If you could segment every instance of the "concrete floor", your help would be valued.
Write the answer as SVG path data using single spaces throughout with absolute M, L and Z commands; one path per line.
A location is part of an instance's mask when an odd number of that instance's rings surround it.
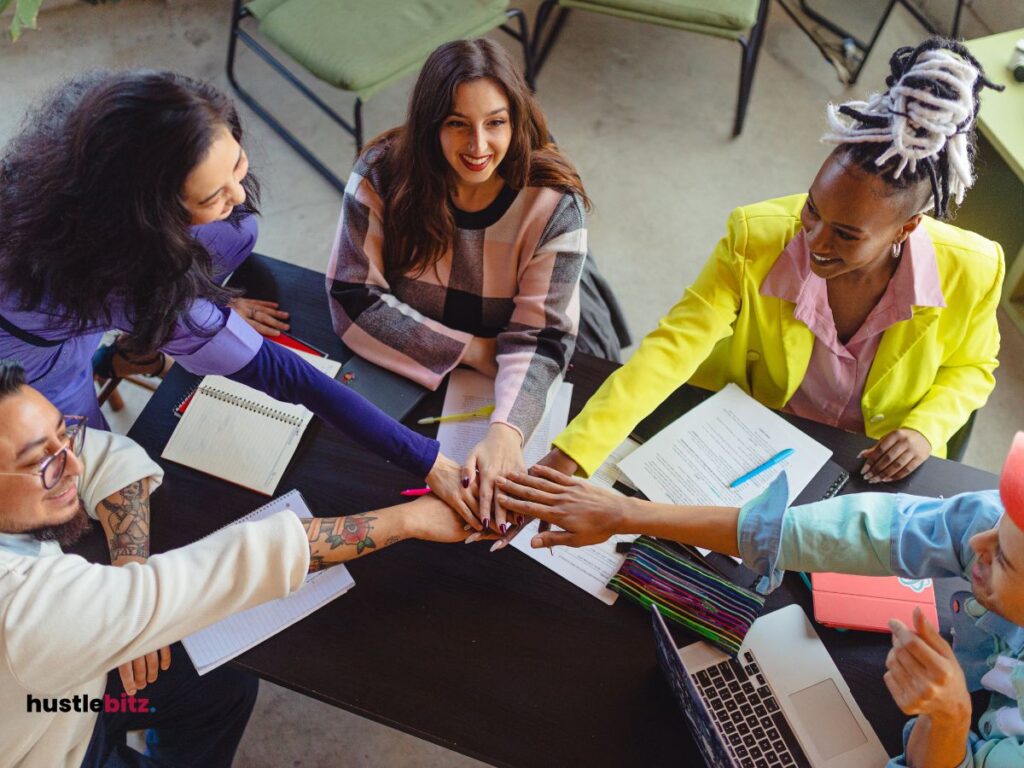
M 916 43 L 924 34 L 905 10 L 895 11 L 855 89 L 846 90 L 811 45 L 777 7 L 773 5 L 743 136 L 734 141 L 729 136 L 735 100 L 738 47 L 725 41 L 578 12 L 572 18 L 538 82 L 538 97 L 564 150 L 577 165 L 595 206 L 589 222 L 591 245 L 603 271 L 615 287 L 637 337 L 650 329 L 690 282 L 724 230 L 727 214 L 737 205 L 806 189 L 827 151 L 819 143 L 825 102 L 864 95 L 883 81 L 888 53 L 899 45 Z M 63 77 L 89 67 L 172 67 L 228 88 L 223 70 L 230 4 L 223 0 L 124 0 L 95 8 L 78 3 L 42 15 L 39 32 L 26 34 L 16 46 L 0 41 L 0 143 L 13 134 L 26 106 Z M 469 766 L 475 761 L 266 683 L 236 762 L 240 766 Z M 325 266 L 339 211 L 339 196 L 243 106 L 252 166 L 264 183 L 261 252 L 321 271 Z M 979 418 L 966 462 L 997 472 L 1013 431 L 1024 427 L 1024 338 L 1003 318 L 1003 347 L 996 391 Z M 238 75 L 344 176 L 351 166 L 353 145 L 246 51 L 241 52 Z M 1024 26 L 1024 8 L 1013 0 L 988 0 L 968 9 L 962 30 L 967 38 Z M 368 136 L 402 121 L 411 77 L 371 100 L 363 111 Z M 347 113 L 351 98 L 320 88 L 327 100 Z M 118 426 L 126 430 L 141 398 L 122 386 L 134 406 Z M 940 15 L 944 0 L 928 0 L 926 5 Z M 494 37 L 515 50 L 512 39 L 497 33 Z M 521 3 L 532 16 L 536 1 Z

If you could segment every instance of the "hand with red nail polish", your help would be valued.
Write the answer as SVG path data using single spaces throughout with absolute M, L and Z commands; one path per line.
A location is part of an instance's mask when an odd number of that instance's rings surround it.
M 496 422 L 491 424 L 485 437 L 474 447 L 461 470 L 462 478 L 471 478 L 470 487 L 475 493 L 480 518 L 492 521 L 493 529 L 504 535 L 510 527 L 511 517 L 496 501 L 495 482 L 501 477 L 524 468 L 522 449 L 522 437 L 518 430 L 504 423 Z
M 476 497 L 469 489 L 463 472 L 456 462 L 439 453 L 433 468 L 426 478 L 429 486 L 434 495 L 440 498 L 456 512 L 475 530 L 482 530 L 482 525 L 477 516 L 478 511 Z

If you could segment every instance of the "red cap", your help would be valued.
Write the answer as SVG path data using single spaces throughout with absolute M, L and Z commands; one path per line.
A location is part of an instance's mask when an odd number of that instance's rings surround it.
M 1012 443 L 1003 468 L 1000 480 L 1000 494 L 1006 513 L 1020 529 L 1024 531 L 1024 432 L 1017 432 Z

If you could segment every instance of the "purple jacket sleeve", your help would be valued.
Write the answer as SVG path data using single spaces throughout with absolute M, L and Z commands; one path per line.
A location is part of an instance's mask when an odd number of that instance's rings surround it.
M 438 442 L 420 435 L 394 420 L 374 405 L 335 380 L 329 378 L 300 358 L 277 344 L 264 342 L 252 360 L 239 370 L 227 377 L 286 402 L 302 404 L 325 421 L 363 446 L 420 477 L 426 477 L 435 462 L 439 449 Z

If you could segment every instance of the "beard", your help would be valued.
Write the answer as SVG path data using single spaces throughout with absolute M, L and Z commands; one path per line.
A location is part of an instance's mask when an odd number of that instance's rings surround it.
M 59 524 L 37 528 L 26 532 L 40 541 L 56 541 L 63 549 L 73 545 L 85 534 L 91 529 L 91 521 L 86 512 L 81 498 L 79 498 L 77 509 L 69 520 Z

